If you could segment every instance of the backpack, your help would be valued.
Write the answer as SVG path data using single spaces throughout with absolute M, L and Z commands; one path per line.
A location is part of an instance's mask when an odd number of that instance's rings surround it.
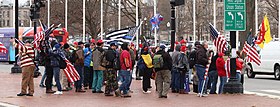
M 101 57 L 100 64 L 101 66 L 106 68 L 110 65 L 110 61 L 107 60 L 107 52 L 104 51 L 102 52 L 99 51 L 101 53 Z M 99 50 L 95 50 L 97 51 Z
M 163 68 L 164 64 L 163 58 L 161 54 L 158 54 L 153 57 L 153 62 L 154 68 L 158 69 Z
M 139 70 L 143 70 L 147 69 L 147 67 L 142 57 L 137 61 L 137 66 Z
M 196 63 L 196 50 L 194 50 L 190 52 L 189 57 L 189 68 L 192 69 Z

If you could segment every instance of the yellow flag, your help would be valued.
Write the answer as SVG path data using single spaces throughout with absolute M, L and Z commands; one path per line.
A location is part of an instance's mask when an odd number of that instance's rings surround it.
M 267 15 L 265 15 L 264 20 L 264 24 L 266 31 L 264 37 L 264 41 L 265 43 L 269 43 L 272 39 L 270 30 L 270 26 L 269 21 L 267 17 Z

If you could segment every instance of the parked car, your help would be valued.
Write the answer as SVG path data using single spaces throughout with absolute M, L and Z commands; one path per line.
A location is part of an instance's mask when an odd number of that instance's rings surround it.
M 246 70 L 248 78 L 254 78 L 256 74 L 273 75 L 274 75 L 275 79 L 280 79 L 280 41 L 273 41 L 266 44 L 265 44 L 263 49 L 260 49 L 259 47 L 258 51 L 260 56 L 261 63 L 260 66 L 259 66 L 253 62 L 249 62 L 247 63 L 250 69 L 248 69 Z

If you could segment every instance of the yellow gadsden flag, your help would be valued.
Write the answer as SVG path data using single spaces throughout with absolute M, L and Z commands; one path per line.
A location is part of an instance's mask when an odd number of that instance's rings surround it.
M 265 32 L 264 36 L 263 40 L 264 38 L 263 42 L 262 42 L 259 44 L 258 44 L 260 48 L 263 48 L 264 47 L 264 43 L 269 43 L 272 39 L 270 30 L 270 26 L 269 21 L 267 17 L 267 15 L 265 15 L 263 20 L 262 25 L 261 32 Z M 265 31 L 262 31 L 263 30 Z

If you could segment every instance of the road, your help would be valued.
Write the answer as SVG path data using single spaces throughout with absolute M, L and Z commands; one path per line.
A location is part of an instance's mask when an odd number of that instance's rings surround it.
M 256 75 L 256 77 L 254 78 L 247 78 L 247 76 L 245 76 L 245 80 L 244 89 L 245 94 L 256 94 L 262 96 L 267 96 L 271 98 L 275 98 L 280 99 L 280 80 L 276 80 L 273 75 Z

